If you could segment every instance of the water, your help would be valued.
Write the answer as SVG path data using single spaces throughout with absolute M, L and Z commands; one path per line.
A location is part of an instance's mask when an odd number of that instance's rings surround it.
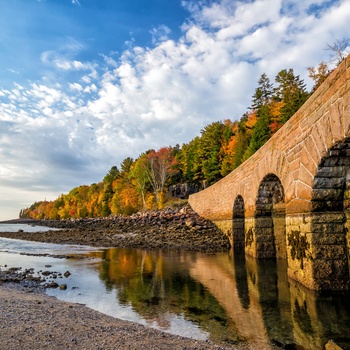
M 198 339 L 210 339 L 214 341 L 238 345 L 252 344 L 259 349 L 269 349 L 273 346 L 285 347 L 292 343 L 296 349 L 324 349 L 324 345 L 331 339 L 344 349 L 350 349 L 350 295 L 327 297 L 319 297 L 287 278 L 285 261 L 262 261 L 228 253 L 211 255 L 198 253 L 162 251 L 149 252 L 135 249 L 100 249 L 78 246 L 37 243 L 0 238 L 0 265 L 34 267 L 35 271 L 46 270 L 61 272 L 70 271 L 72 276 L 56 280 L 59 284 L 67 283 L 67 290 L 49 289 L 47 293 L 63 300 L 85 304 L 89 307 L 115 317 L 136 322 L 168 332 Z M 31 254 L 42 253 L 75 255 L 73 259 L 59 259 L 48 256 L 19 255 L 24 252 Z
M 24 231 L 25 232 L 44 232 L 50 230 L 60 230 L 58 229 L 40 226 L 25 224 L 12 224 L 0 223 L 0 232 L 17 232 L 20 230 Z

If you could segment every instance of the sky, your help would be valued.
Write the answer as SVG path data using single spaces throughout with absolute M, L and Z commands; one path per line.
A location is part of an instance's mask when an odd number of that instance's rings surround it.
M 17 218 L 20 210 L 40 200 L 53 200 L 77 186 L 99 182 L 114 164 L 118 166 L 127 157 L 137 158 L 144 151 L 188 142 L 198 135 L 203 127 L 215 121 L 228 119 L 237 120 L 246 112 L 261 74 L 266 73 L 272 82 L 279 70 L 293 68 L 311 90 L 312 85 L 306 68 L 330 59 L 326 46 L 349 36 L 350 0 L 71 0 L 0 0 L 0 220 Z

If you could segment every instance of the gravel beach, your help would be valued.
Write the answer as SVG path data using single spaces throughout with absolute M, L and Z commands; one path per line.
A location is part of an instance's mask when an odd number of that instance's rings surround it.
M 178 249 L 190 251 L 197 251 L 211 253 L 227 251 L 231 248 L 229 239 L 211 222 L 200 217 L 188 206 L 182 208 L 168 209 L 136 214 L 127 217 L 123 216 L 113 216 L 106 218 L 72 219 L 62 220 L 41 220 L 21 219 L 9 221 L 5 223 L 22 223 L 62 229 L 58 231 L 51 230 L 46 232 L 0 232 L 0 237 L 60 244 L 77 244 L 98 247 L 138 248 L 143 249 Z
M 23 288 L 19 284 L 5 283 L 0 283 L 0 349 L 6 350 L 47 349 L 178 349 L 235 349 L 231 347 L 221 346 L 205 341 L 200 341 L 184 338 L 166 333 L 134 323 L 114 318 L 103 314 L 79 304 L 73 304 L 57 300 L 31 288 Z

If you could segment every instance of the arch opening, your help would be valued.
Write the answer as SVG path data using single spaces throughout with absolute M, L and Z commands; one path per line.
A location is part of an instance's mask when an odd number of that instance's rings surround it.
M 350 254 L 350 153 L 350 136 L 341 142 L 336 143 L 327 153 L 325 157 L 322 158 L 313 181 L 312 192 L 311 206 L 313 214 L 311 223 L 312 243 L 317 254 L 314 258 L 313 272 L 316 284 L 323 290 L 343 290 L 349 288 Z
M 280 180 L 275 174 L 269 174 L 264 177 L 259 186 L 256 202 L 255 221 L 256 256 L 259 258 L 286 258 L 287 255 L 286 240 L 285 205 L 284 200 L 284 190 Z
M 244 200 L 242 196 L 238 195 L 235 200 L 234 203 L 233 208 L 232 227 L 233 236 L 232 234 L 233 243 L 233 248 L 235 251 L 242 252 L 244 251 L 245 231 L 245 213 Z
M 317 173 L 314 178 L 312 194 L 312 212 L 332 212 L 337 211 L 341 212 L 349 210 L 350 204 L 348 196 L 349 187 L 350 157 L 350 138 L 346 138 L 343 142 L 339 142 L 332 147 L 321 161 L 317 169 Z

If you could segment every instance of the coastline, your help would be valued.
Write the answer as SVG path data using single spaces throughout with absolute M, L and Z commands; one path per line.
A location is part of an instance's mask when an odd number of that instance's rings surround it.
M 0 315 L 1 341 L 1 348 L 9 350 L 21 349 L 25 350 L 34 348 L 47 349 L 163 349 L 171 350 L 184 349 L 230 350 L 237 349 L 253 349 L 249 347 L 234 347 L 217 345 L 209 341 L 201 341 L 173 335 L 135 323 L 114 318 L 88 308 L 83 305 L 70 303 L 48 296 L 36 289 L 23 287 L 19 284 L 7 283 L 0 283 L 0 307 L 2 311 Z
M 87 245 L 95 247 L 109 247 L 150 249 L 172 249 L 204 252 L 209 253 L 228 251 L 231 246 L 228 238 L 211 222 L 202 218 L 188 206 L 178 209 L 167 209 L 143 213 L 138 213 L 128 217 L 120 216 L 113 216 L 106 218 L 72 219 L 60 220 L 45 220 L 19 219 L 4 221 L 0 223 L 27 224 L 37 226 L 44 226 L 61 229 L 57 231 L 50 230 L 45 232 L 0 232 L 0 237 L 59 244 L 68 244 Z
M 65 302 L 45 294 L 39 281 L 34 281 L 31 277 L 20 275 L 21 271 L 8 271 L 1 266 L 0 271 L 0 307 L 2 311 L 0 316 L 1 346 L 7 349 L 31 349 L 35 348 L 82 349 L 206 349 L 210 350 L 243 349 L 252 349 L 246 344 L 238 344 L 234 346 L 215 344 L 209 341 L 203 341 L 177 336 L 135 323 L 111 317 L 82 305 Z M 143 214 L 138 214 L 131 217 L 113 217 L 107 218 L 53 221 L 43 220 L 21 219 L 9 220 L 1 223 L 17 223 L 60 228 L 60 231 L 32 232 L 0 232 L 1 237 L 62 244 L 76 244 L 100 247 L 121 247 L 149 249 L 180 249 L 209 252 L 224 251 L 230 248 L 228 240 L 215 226 L 199 217 L 189 207 L 177 210 L 165 210 Z

